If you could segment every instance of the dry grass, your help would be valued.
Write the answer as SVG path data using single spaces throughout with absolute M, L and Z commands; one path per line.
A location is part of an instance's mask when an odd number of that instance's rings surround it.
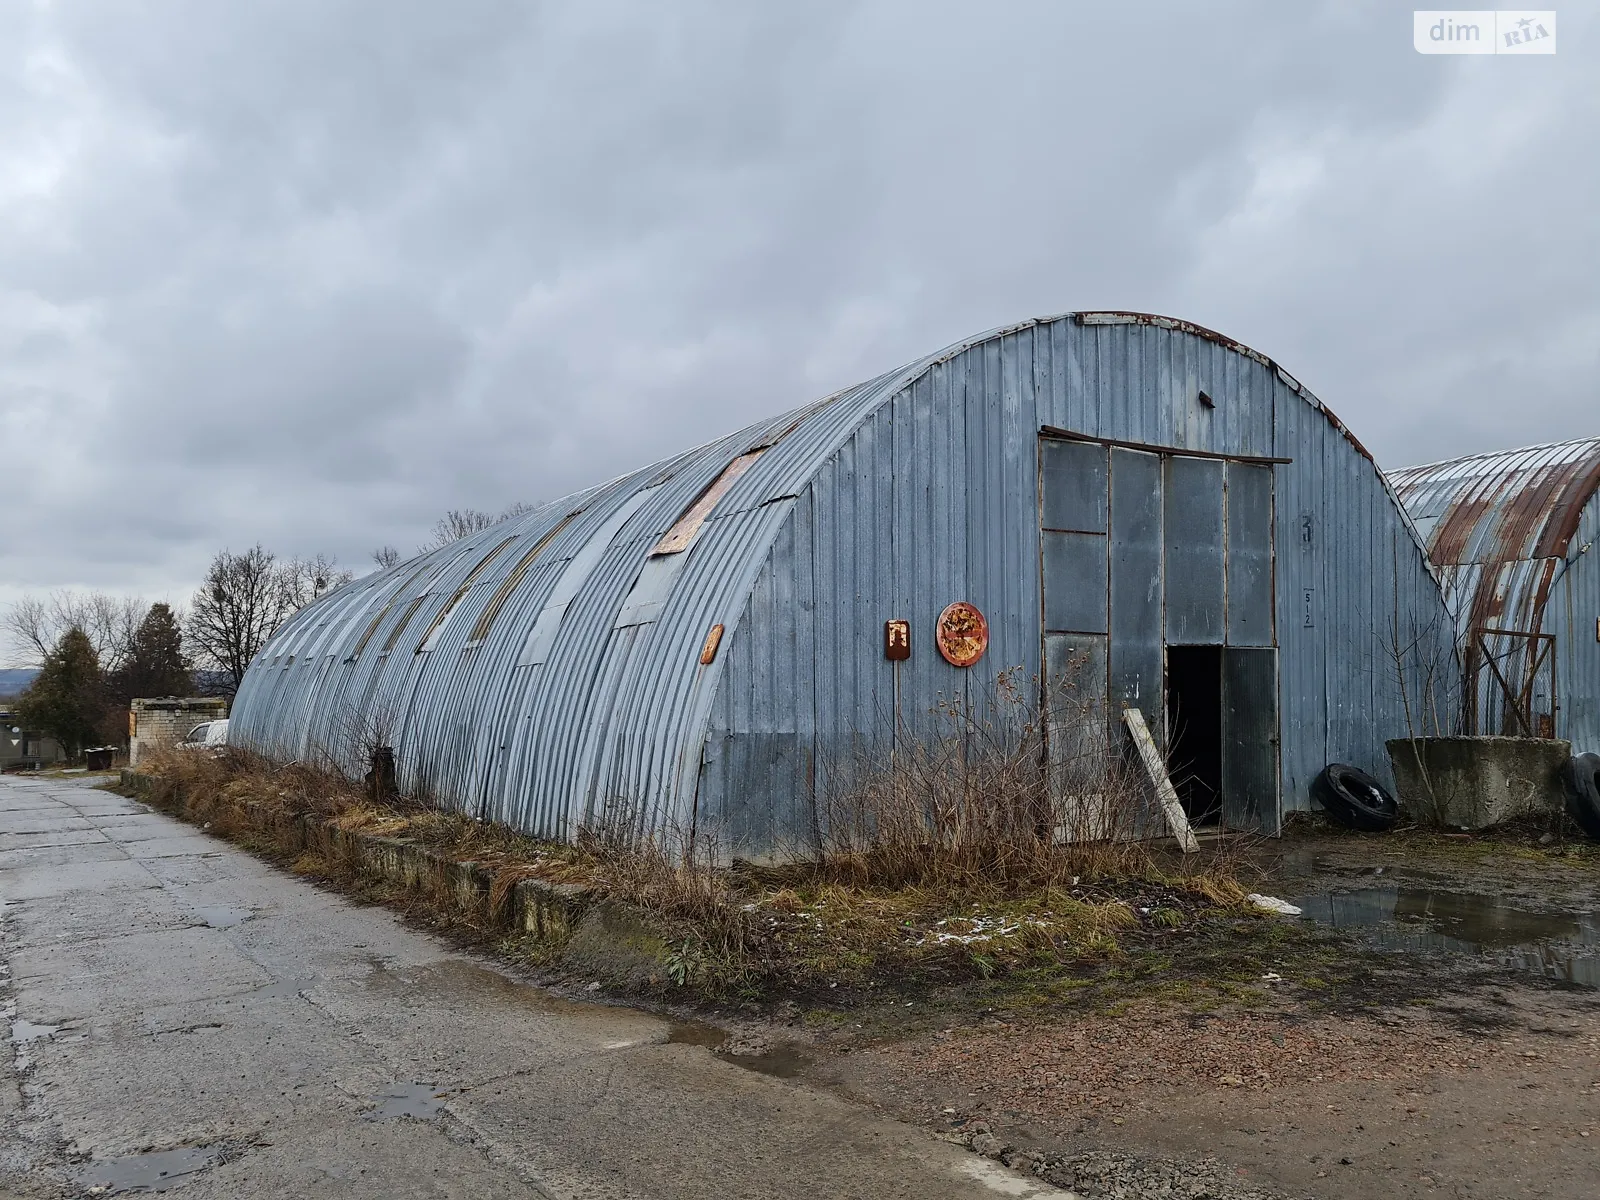
M 1151 804 L 1141 781 L 1100 738 L 1082 735 L 1099 716 L 1087 713 L 1068 754 L 1060 743 L 1071 722 L 1053 721 L 1058 745 L 1046 746 L 1045 728 L 1004 680 L 980 718 L 957 706 L 941 711 L 942 736 L 903 738 L 887 763 L 828 772 L 834 783 L 822 804 L 823 843 L 796 851 L 785 867 L 733 866 L 713 833 L 669 834 L 641 843 L 603 828 L 581 829 L 574 845 L 543 842 L 496 824 L 402 798 L 379 804 L 336 768 L 297 763 L 279 766 L 234 748 L 219 754 L 166 751 L 140 768 L 156 780 L 158 803 L 186 796 L 190 813 L 255 848 L 300 816 L 347 831 L 412 840 L 454 860 L 474 862 L 494 872 L 490 912 L 502 910 L 512 887 L 523 877 L 582 884 L 597 897 L 628 904 L 672 947 L 664 965 L 670 981 L 722 996 L 990 977 L 1022 967 L 1064 969 L 1117 958 L 1121 940 L 1192 924 L 1213 908 L 1237 909 L 1246 893 L 1236 878 L 1244 850 L 1224 841 L 1195 856 L 1175 855 L 1135 836 L 1150 829 Z M 354 875 L 354 862 L 331 866 Z

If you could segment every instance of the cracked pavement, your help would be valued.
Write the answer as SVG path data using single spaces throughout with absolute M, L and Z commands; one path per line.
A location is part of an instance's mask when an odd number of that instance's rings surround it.
M 824 1091 L 744 1069 L 696 1045 L 670 1042 L 671 1022 L 639 1011 L 563 999 L 449 947 L 379 908 L 360 907 L 263 863 L 231 845 L 81 779 L 1 777 L 0 782 L 0 892 L 4 966 L 0 979 L 13 1053 L 0 1056 L 0 1197 L 59 1197 L 174 1188 L 187 1197 L 515 1197 L 610 1198 L 1045 1197 L 1065 1195 Z

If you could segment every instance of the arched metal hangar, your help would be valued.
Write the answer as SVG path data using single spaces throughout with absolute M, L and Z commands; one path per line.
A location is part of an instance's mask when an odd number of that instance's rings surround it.
M 1587 438 L 1412 467 L 1391 474 L 1399 495 L 1425 539 L 1455 617 L 1467 675 L 1464 722 L 1467 732 L 1488 735 L 1558 737 L 1572 741 L 1576 752 L 1600 751 L 1600 521 L 1600 438 Z
M 352 753 L 340 730 L 376 727 L 394 747 L 402 786 L 538 835 L 564 839 L 601 822 L 641 838 L 666 829 L 714 829 L 731 854 L 767 856 L 815 839 L 822 780 L 832 765 L 930 731 L 933 709 L 955 697 L 981 703 L 1004 670 L 1035 680 L 1069 668 L 1113 731 L 1123 705 L 1136 706 L 1179 764 L 1191 805 L 1229 826 L 1275 832 L 1286 809 L 1309 808 L 1309 783 L 1331 759 L 1389 778 L 1384 739 L 1408 732 L 1392 651 L 1419 629 L 1454 652 L 1450 618 L 1419 541 L 1381 471 L 1335 416 L 1269 357 L 1184 320 L 1096 311 L 1035 320 L 983 334 L 810 405 L 537 509 L 326 595 L 284 624 L 248 671 L 233 708 L 232 740 L 281 759 Z M 973 663 L 974 617 L 987 621 L 987 643 Z

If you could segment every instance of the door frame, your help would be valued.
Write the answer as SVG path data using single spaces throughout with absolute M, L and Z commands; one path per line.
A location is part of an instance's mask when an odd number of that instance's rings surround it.
M 1119 712 L 1114 712 L 1111 674 L 1113 617 L 1111 613 L 1113 552 L 1112 539 L 1113 449 L 1119 448 L 1154 455 L 1163 461 L 1181 457 L 1223 462 L 1224 611 L 1222 640 L 1217 644 L 1226 665 L 1229 650 L 1268 650 L 1273 656 L 1273 696 L 1275 727 L 1272 735 L 1274 804 L 1268 820 L 1252 831 L 1276 835 L 1281 829 L 1283 810 L 1282 751 L 1283 719 L 1281 649 L 1278 641 L 1279 621 L 1277 519 L 1278 513 L 1277 466 L 1293 463 L 1291 458 L 1227 453 L 1090 435 L 1046 425 L 1039 428 L 1035 446 L 1036 490 L 1034 509 L 1034 527 L 1039 578 L 1038 607 L 1041 673 L 1039 688 L 1047 770 L 1051 759 L 1050 693 L 1048 639 L 1061 636 L 1062 631 L 1049 631 L 1046 616 L 1044 443 L 1054 441 L 1096 444 L 1106 450 L 1106 631 L 1098 636 L 1105 638 L 1103 659 L 1106 732 L 1116 745 L 1126 745 L 1126 736 L 1112 733 L 1112 726 L 1121 727 Z M 1227 624 L 1229 540 L 1228 505 L 1229 478 L 1226 463 L 1269 468 L 1268 575 L 1270 635 L 1266 645 L 1236 646 L 1229 643 Z M 1169 687 L 1168 644 L 1165 625 L 1167 594 L 1165 545 L 1161 560 L 1161 668 L 1158 728 L 1153 730 L 1165 755 L 1170 735 L 1166 714 Z M 1228 739 L 1226 713 L 1224 713 L 1222 750 L 1226 759 Z M 1230 807 L 1222 796 L 1224 815 Z

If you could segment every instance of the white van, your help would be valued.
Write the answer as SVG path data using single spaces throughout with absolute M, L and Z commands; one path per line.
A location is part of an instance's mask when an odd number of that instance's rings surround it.
M 224 718 L 202 723 L 192 728 L 178 744 L 179 748 L 189 749 L 204 748 L 219 748 L 227 746 L 227 737 L 228 719 Z

